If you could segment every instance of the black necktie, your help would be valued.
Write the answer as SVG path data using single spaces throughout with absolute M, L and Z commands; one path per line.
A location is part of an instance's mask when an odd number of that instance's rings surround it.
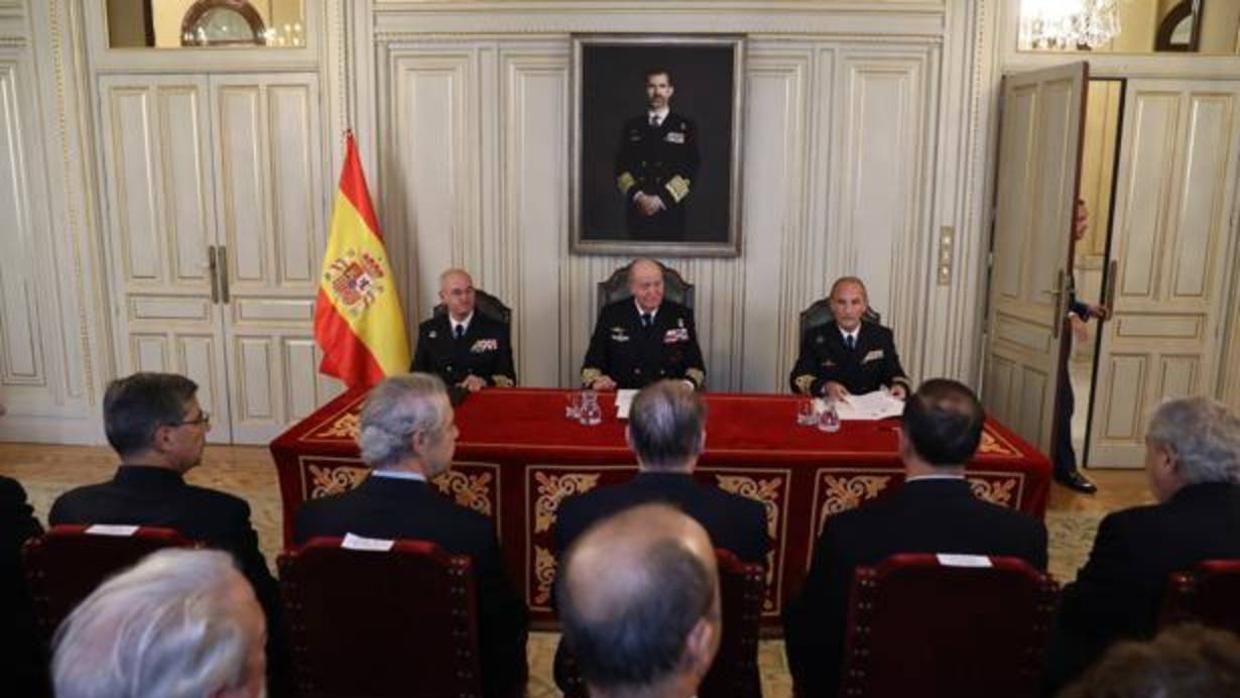
M 845 336 L 845 342 L 846 346 L 849 351 L 853 351 L 855 348 L 855 337 L 851 334 Z
M 649 313 L 643 313 L 641 316 L 642 327 L 647 329 L 651 327 L 652 323 L 652 315 Z
M 659 117 L 656 115 L 651 115 L 650 120 L 650 125 L 653 129 L 659 127 L 660 123 Z
M 464 337 L 465 331 L 465 327 L 462 323 L 455 326 L 454 333 L 455 339 L 460 339 Z

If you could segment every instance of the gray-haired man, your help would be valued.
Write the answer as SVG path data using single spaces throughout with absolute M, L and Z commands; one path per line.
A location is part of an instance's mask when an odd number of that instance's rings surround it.
M 388 378 L 371 390 L 362 411 L 358 442 L 363 460 L 371 467 L 371 474 L 354 490 L 335 496 L 307 502 L 296 515 L 293 539 L 300 545 L 312 537 L 355 535 L 384 539 L 418 539 L 436 542 L 449 553 L 469 555 L 473 562 L 479 597 L 479 639 L 484 691 L 487 696 L 509 695 L 526 682 L 527 609 L 506 579 L 493 522 L 485 516 L 449 501 L 427 482 L 450 467 L 458 434 L 444 382 L 438 377 L 424 372 Z
M 226 553 L 217 551 L 169 549 L 153 553 L 134 567 L 106 581 L 75 609 L 57 631 L 53 667 L 55 693 L 58 698 L 99 698 L 112 695 L 136 698 L 255 698 L 264 695 L 265 660 L 265 617 L 252 588 Z
M 1064 589 L 1057 636 L 1050 662 L 1051 683 L 1058 684 L 1068 680 L 1090 664 L 1118 639 L 1143 639 L 1152 637 L 1169 574 L 1210 558 L 1240 558 L 1240 419 L 1221 404 L 1204 396 L 1166 401 L 1153 412 L 1146 434 L 1146 471 L 1152 494 L 1159 503 L 1114 512 L 1102 520 L 1089 558 L 1074 582 Z

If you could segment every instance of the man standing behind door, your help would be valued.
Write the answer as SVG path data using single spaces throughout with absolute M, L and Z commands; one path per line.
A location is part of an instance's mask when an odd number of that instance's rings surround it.
M 487 386 L 512 387 L 516 381 L 511 348 L 510 329 L 505 323 L 476 311 L 476 294 L 471 277 L 465 270 L 453 268 L 441 273 L 439 297 L 446 311 L 420 323 L 412 371 L 438 374 L 447 385 L 460 387 L 474 393 Z

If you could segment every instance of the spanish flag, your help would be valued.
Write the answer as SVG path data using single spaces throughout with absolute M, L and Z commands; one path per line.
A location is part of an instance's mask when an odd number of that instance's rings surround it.
M 346 154 L 335 199 L 316 303 L 314 322 L 315 340 L 324 352 L 320 372 L 341 379 L 348 387 L 373 386 L 386 376 L 406 372 L 410 364 L 410 351 L 398 292 L 357 152 L 353 135 L 350 130 L 346 135 Z

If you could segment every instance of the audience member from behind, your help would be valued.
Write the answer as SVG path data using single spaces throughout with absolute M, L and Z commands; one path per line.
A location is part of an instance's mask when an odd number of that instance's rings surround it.
M 1170 573 L 1185 570 L 1206 559 L 1240 558 L 1240 419 L 1223 405 L 1204 396 L 1166 401 L 1153 412 L 1146 435 L 1146 470 L 1150 489 L 1158 503 L 1114 512 L 1101 521 L 1090 556 L 1073 583 L 1065 587 L 1049 666 L 1051 687 L 1064 684 L 1101 655 L 1117 639 L 1144 639 L 1153 635 Z
M 249 504 L 234 495 L 188 484 L 184 474 L 201 463 L 211 419 L 196 399 L 197 384 L 182 375 L 159 373 L 138 373 L 110 382 L 103 399 L 103 414 L 106 437 L 122 461 L 111 481 L 80 487 L 61 495 L 51 506 L 48 524 L 110 524 L 170 527 L 188 538 L 231 553 L 245 577 L 250 581 L 267 615 L 271 636 L 268 652 L 272 695 L 281 696 L 287 692 L 288 669 L 281 629 L 279 589 L 259 549 L 257 534 L 251 523 Z
M 698 522 L 666 505 L 652 504 L 629 509 L 590 528 L 568 551 L 556 593 L 564 640 L 573 651 L 591 696 L 598 698 L 684 698 L 694 696 L 719 647 L 722 630 L 717 567 L 711 540 Z
M 1154 640 L 1147 642 L 1126 641 L 1118 643 L 1108 650 L 1101 661 L 1089 670 L 1081 680 L 1060 693 L 1058 698 L 1240 698 L 1240 640 L 1229 632 L 1205 628 L 1199 625 L 1181 625 L 1164 630 Z
M 218 551 L 169 549 L 155 552 L 130 569 L 106 581 L 75 609 L 57 631 L 52 669 L 56 698 L 256 698 L 263 695 L 265 668 L 265 618 L 249 583 L 234 567 L 229 555 Z
M 343 494 L 306 502 L 295 517 L 294 540 L 299 545 L 314 537 L 342 537 L 348 533 L 377 539 L 419 539 L 435 542 L 450 553 L 468 555 L 472 560 L 478 588 L 479 646 L 484 692 L 487 696 L 508 696 L 523 689 L 527 678 L 527 609 L 505 576 L 494 523 L 485 516 L 452 502 L 426 481 L 450 468 L 458 432 L 444 382 L 437 376 L 420 372 L 387 378 L 370 391 L 362 410 L 358 440 L 361 456 L 372 472 L 357 488 Z
M 28 504 L 25 490 L 16 479 L 0 476 L 0 620 L 0 647 L 8 648 L 0 653 L 0 676 L 13 695 L 37 695 L 44 692 L 46 661 L 36 629 L 31 599 L 24 575 L 21 556 L 22 547 L 27 540 L 42 533 L 43 528 L 33 514 L 32 507 Z
M 820 696 L 836 695 L 840 678 L 846 626 L 846 610 L 855 567 L 875 564 L 896 553 L 949 553 L 1020 557 L 1042 571 L 1047 565 L 1047 534 L 1042 521 L 975 497 L 964 475 L 965 463 L 972 458 L 981 440 L 985 414 L 974 393 L 961 383 L 941 378 L 924 382 L 905 404 L 899 436 L 899 453 L 905 469 L 905 482 L 891 495 L 830 517 L 814 548 L 813 560 L 800 596 L 789 603 L 784 616 L 787 657 L 799 695 Z

